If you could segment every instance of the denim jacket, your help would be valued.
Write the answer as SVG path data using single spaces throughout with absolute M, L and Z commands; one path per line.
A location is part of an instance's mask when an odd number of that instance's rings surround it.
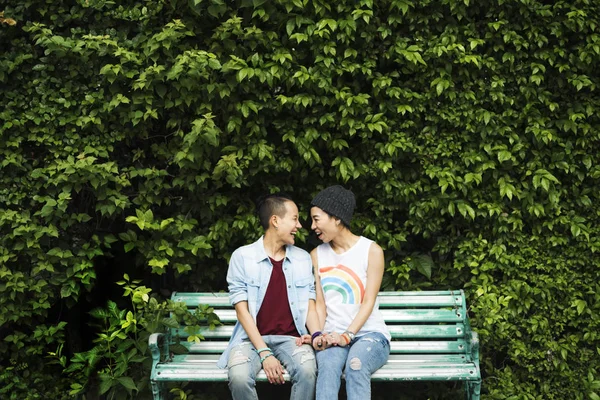
M 268 287 L 273 267 L 265 250 L 263 242 L 264 237 L 253 243 L 239 248 L 232 254 L 227 275 L 230 303 L 234 305 L 241 301 L 247 301 L 249 312 L 255 321 Z M 286 254 L 282 265 L 287 287 L 288 301 L 297 331 L 301 334 L 307 334 L 306 323 L 309 299 L 316 300 L 315 284 L 311 257 L 306 251 L 291 245 L 286 245 Z M 249 338 L 239 321 L 235 325 L 229 344 L 217 363 L 218 368 L 226 368 L 230 349 Z

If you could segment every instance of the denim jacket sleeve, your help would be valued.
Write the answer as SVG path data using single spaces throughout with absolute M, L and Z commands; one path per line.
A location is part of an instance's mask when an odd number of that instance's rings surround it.
M 308 300 L 316 300 L 316 290 L 315 281 L 316 277 L 314 276 L 312 260 L 310 256 L 307 252 L 303 251 L 303 258 L 300 258 L 302 261 L 303 272 L 301 276 L 309 276 L 312 278 L 310 283 L 308 287 Z
M 316 302 L 316 290 L 315 281 L 316 277 L 313 276 L 313 280 L 309 287 L 309 300 L 315 300 Z M 312 262 L 311 265 L 312 267 Z
M 239 302 L 248 300 L 248 294 L 245 276 L 244 262 L 244 258 L 240 251 L 235 251 L 230 259 L 227 277 L 230 304 L 234 305 Z

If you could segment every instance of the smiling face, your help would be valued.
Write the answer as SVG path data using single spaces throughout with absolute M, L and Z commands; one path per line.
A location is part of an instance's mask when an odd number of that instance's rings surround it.
M 312 223 L 311 228 L 315 233 L 319 239 L 326 243 L 327 243 L 334 239 L 340 231 L 341 231 L 342 227 L 339 220 L 331 216 L 324 211 L 320 207 L 313 206 L 311 209 L 311 215 Z
M 291 201 L 285 201 L 285 212 L 282 216 L 274 215 L 272 216 L 273 220 L 273 224 L 276 228 L 276 234 L 284 243 L 293 245 L 295 241 L 295 236 L 298 230 L 302 228 L 302 227 L 299 221 L 299 214 L 298 209 L 295 203 Z

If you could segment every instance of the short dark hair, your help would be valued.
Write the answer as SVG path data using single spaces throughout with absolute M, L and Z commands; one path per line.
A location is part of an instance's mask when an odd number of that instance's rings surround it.
M 280 193 L 271 194 L 260 197 L 257 201 L 257 211 L 260 222 L 262 226 L 266 231 L 269 227 L 269 221 L 272 215 L 276 215 L 280 217 L 284 217 L 287 210 L 286 211 L 285 203 L 289 201 L 293 201 L 289 195 L 280 192 Z

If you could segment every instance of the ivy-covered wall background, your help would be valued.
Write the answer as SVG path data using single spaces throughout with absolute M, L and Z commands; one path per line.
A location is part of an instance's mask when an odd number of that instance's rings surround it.
M 323 187 L 341 182 L 359 197 L 353 230 L 375 240 L 386 250 L 385 290 L 464 288 L 468 295 L 472 321 L 482 340 L 484 399 L 600 399 L 600 293 L 599 276 L 600 185 L 600 2 L 596 0 L 561 1 L 511 0 L 337 0 L 64 0 L 0 1 L 0 397 L 13 399 L 106 398 L 148 398 L 147 334 L 173 322 L 164 316 L 170 311 L 193 324 L 212 322 L 209 309 L 189 317 L 165 300 L 173 290 L 225 290 L 226 261 L 233 250 L 261 235 L 252 200 L 262 193 L 280 190 L 293 194 L 307 222 L 309 200 Z M 407 386 L 395 398 L 457 398 L 452 386 Z M 173 397 L 210 398 L 206 393 L 174 387 Z M 308 251 L 317 244 L 306 228 L 298 241 Z M 375 385 L 374 397 L 390 398 L 385 386 Z

